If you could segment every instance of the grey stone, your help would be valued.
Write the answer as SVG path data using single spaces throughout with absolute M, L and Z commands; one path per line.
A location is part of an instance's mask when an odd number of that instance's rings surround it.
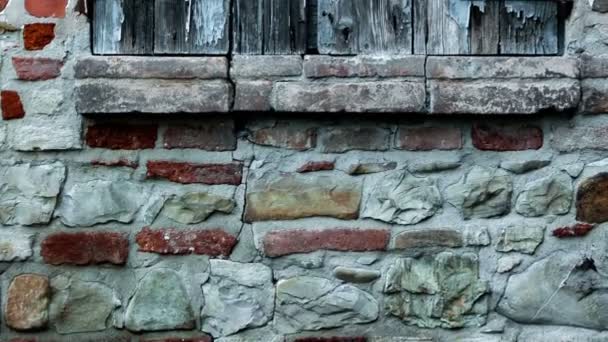
M 125 113 L 135 112 L 160 114 L 167 113 L 194 113 L 225 112 L 229 111 L 232 98 L 232 86 L 226 81 L 207 81 L 203 82 L 186 80 L 179 81 L 169 80 L 87 80 L 79 81 L 75 88 L 76 108 L 79 113 L 100 114 Z
M 553 137 L 551 141 L 553 147 L 560 152 L 573 152 L 587 149 L 608 150 L 608 140 L 604 139 L 606 132 L 606 126 L 601 124 L 595 125 L 578 124 L 572 127 L 566 126 L 560 126 L 553 129 Z M 605 90 L 608 91 L 608 86 Z
M 544 238 L 545 226 L 528 226 L 523 224 L 510 226 L 503 229 L 497 243 L 496 250 L 500 252 L 512 252 L 512 251 L 525 253 L 529 254 L 533 254 L 541 243 L 543 242 Z
M 458 182 L 450 186 L 446 190 L 446 200 L 455 207 L 461 210 L 462 214 L 465 219 L 478 218 L 489 218 L 503 215 L 509 212 L 513 185 L 510 177 L 503 170 L 492 170 L 476 166 L 471 171 Z
M 408 166 L 409 171 L 413 173 L 430 173 L 451 170 L 459 168 L 463 164 L 458 160 L 443 160 L 441 161 L 425 161 L 413 163 Z
M 593 56 L 585 54 L 581 56 L 581 75 L 583 79 L 592 78 L 604 78 L 608 77 L 608 58 L 605 56 Z
M 604 0 L 589 0 L 591 5 L 592 10 L 598 12 L 604 13 L 608 12 L 608 1 Z
M 336 278 L 346 282 L 355 283 L 368 283 L 373 281 L 379 278 L 381 274 L 378 271 L 374 270 L 365 269 L 339 266 L 334 269 L 333 273 Z
M 479 262 L 477 256 L 471 253 L 457 254 L 450 252 L 444 252 L 434 256 L 425 256 L 419 259 L 407 258 L 397 259 L 387 270 L 383 292 L 386 294 L 385 309 L 392 315 L 398 317 L 408 324 L 414 325 L 425 328 L 459 328 L 469 326 L 478 326 L 484 323 L 487 312 L 487 307 L 477 304 L 488 291 L 488 284 L 480 280 L 478 268 Z
M 252 55 L 236 55 L 232 58 L 230 74 L 232 78 L 237 80 L 242 78 L 263 79 L 281 77 L 300 76 L 302 73 L 302 57 L 295 55 L 290 56 L 286 55 L 270 55 L 264 56 L 260 55 L 256 56 Z
M 8 144 L 10 148 L 19 151 L 40 151 L 73 150 L 82 148 L 82 117 L 76 113 L 64 112 L 59 115 L 28 115 L 10 128 L 8 132 Z
M 216 337 L 231 335 L 245 329 L 263 326 L 272 319 L 274 307 L 274 290 L 272 282 L 272 272 L 270 268 L 261 264 L 244 264 L 221 260 L 210 260 L 210 280 L 203 287 L 205 302 L 201 315 L 202 321 L 202 330 Z
M 567 165 L 566 165 L 562 167 L 562 170 L 572 177 L 572 178 L 576 178 L 581 175 L 581 174 L 585 168 L 585 164 L 583 163 L 575 163 Z
M 191 329 L 195 327 L 195 319 L 193 311 L 190 304 L 190 299 L 181 278 L 175 271 L 167 269 L 155 269 L 147 273 L 138 285 L 136 291 L 129 304 L 126 310 L 124 324 L 127 329 L 134 332 Z
M 132 222 L 139 210 L 145 202 L 148 196 L 141 185 L 126 181 L 115 181 L 95 180 L 84 183 L 75 183 L 63 194 L 61 206 L 59 207 L 57 216 L 61 218 L 62 223 L 69 226 L 91 226 L 100 223 L 112 222 L 113 221 L 124 223 Z
M 97 282 L 72 281 L 69 286 L 54 293 L 50 308 L 50 316 L 56 331 L 61 334 L 67 334 L 89 332 L 102 331 L 106 329 L 109 318 L 115 308 L 119 307 L 121 303 L 115 295 L 113 290 L 104 284 Z
M 57 203 L 57 199 L 66 176 L 66 170 L 64 165 L 60 163 L 36 166 L 26 163 L 0 169 L 0 186 L 2 190 L 0 194 L 0 223 L 7 225 L 14 225 L 19 224 L 24 225 L 45 224 L 50 222 Z
M 317 330 L 375 321 L 378 317 L 379 313 L 378 303 L 370 294 L 348 284 L 339 284 L 323 278 L 304 276 L 300 276 L 284 280 L 280 280 L 277 285 L 274 325 L 280 331 L 284 333 L 293 333 L 305 330 Z
M 580 99 L 580 84 L 578 80 L 572 79 L 549 79 L 545 80 L 485 80 L 477 82 L 467 82 L 447 80 L 430 80 L 430 112 L 436 114 L 531 114 L 550 109 L 560 111 L 576 108 Z
M 408 231 L 398 234 L 395 238 L 393 247 L 396 249 L 422 248 L 435 247 L 461 247 L 464 245 L 463 236 L 461 232 L 455 230 L 443 229 L 420 229 L 422 230 Z
M 338 83 L 290 82 L 277 82 L 273 90 L 271 103 L 274 111 L 297 112 L 420 112 L 425 112 L 426 91 L 423 79 L 419 81 L 387 81 Z
M 497 262 L 497 272 L 500 273 L 506 273 L 511 271 L 518 266 L 523 262 L 523 258 L 521 256 L 517 255 L 506 255 L 508 256 L 501 257 Z
M 541 260 L 534 263 L 524 271 L 511 276 L 507 284 L 504 295 L 498 305 L 497 309 L 499 313 L 517 322 L 531 324 L 561 325 L 582 327 L 591 329 L 604 330 L 608 323 L 608 296 L 605 289 L 608 284 L 607 278 L 596 271 L 594 260 L 586 257 L 579 253 L 560 252 L 556 252 Z
M 13 231 L 0 231 L 0 262 L 22 261 L 26 260 L 33 255 L 32 245 L 34 236 L 30 234 L 20 233 Z
M 394 170 L 397 166 L 397 162 L 388 162 L 384 163 L 359 163 L 351 165 L 346 172 L 351 175 L 362 175 L 378 173 Z
M 470 226 L 466 227 L 463 234 L 466 247 L 467 246 L 486 246 L 490 245 L 491 241 L 490 235 L 489 235 L 487 227 L 482 227 Z
M 390 130 L 379 127 L 341 127 L 337 128 L 330 128 L 326 129 L 320 134 L 319 143 L 321 152 L 328 153 L 341 153 L 353 150 L 380 151 L 385 151 L 389 149 L 389 142 L 391 134 Z
M 448 56 L 444 57 L 436 56 L 430 56 L 427 61 L 427 77 L 431 79 L 507 79 L 530 78 L 534 79 L 553 78 L 569 78 L 578 79 L 580 74 L 578 58 L 564 57 L 490 57 L 486 56 L 480 57 L 470 57 Z
M 362 217 L 375 219 L 386 222 L 408 225 L 418 223 L 434 215 L 442 207 L 442 199 L 438 188 L 433 180 L 425 178 L 418 178 L 402 171 L 397 171 L 380 178 L 371 186 L 362 208 Z
M 605 95 L 608 88 L 604 79 L 596 78 L 598 79 L 586 79 L 582 81 L 582 95 L 581 112 L 587 113 L 602 114 L 608 112 L 608 97 Z
M 500 167 L 504 169 L 512 172 L 516 174 L 523 174 L 535 170 L 543 168 L 551 163 L 551 157 L 541 158 L 529 160 L 525 160 L 521 161 L 520 160 L 506 161 L 501 162 Z
M 177 222 L 184 224 L 196 224 L 204 221 L 215 212 L 230 214 L 234 209 L 236 204 L 234 200 L 227 198 L 203 192 L 198 192 L 194 193 L 190 193 L 180 196 L 174 196 L 166 201 L 160 215 L 168 217 Z
M 546 215 L 563 215 L 568 213 L 572 204 L 573 196 L 573 189 L 571 177 L 563 173 L 559 174 L 543 178 L 527 184 L 525 188 L 519 195 L 517 199 L 515 208 L 518 213 L 526 217 L 536 217 Z
M 272 81 L 267 81 L 263 80 L 261 81 L 237 81 L 235 88 L 235 96 L 233 108 L 234 111 L 270 111 L 271 109 L 270 99 L 272 91 L 273 85 Z
M 345 57 L 322 55 L 306 55 L 304 61 L 304 73 L 307 78 L 323 78 L 336 77 L 341 78 L 364 77 L 425 77 L 425 60 L 424 56 L 397 56 L 393 55 L 389 56 L 367 56 Z

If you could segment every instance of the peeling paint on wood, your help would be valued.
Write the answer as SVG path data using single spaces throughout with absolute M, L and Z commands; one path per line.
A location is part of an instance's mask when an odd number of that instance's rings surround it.
M 95 2 L 94 21 L 93 34 L 94 38 L 93 51 L 98 54 L 148 54 L 152 53 L 153 41 L 153 10 L 154 0 L 105 0 Z

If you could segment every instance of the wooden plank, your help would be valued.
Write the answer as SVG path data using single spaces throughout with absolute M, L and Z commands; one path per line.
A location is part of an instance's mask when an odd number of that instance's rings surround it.
M 263 19 L 264 26 L 263 31 L 263 53 L 269 55 L 294 54 L 303 54 L 306 52 L 307 13 L 305 0 L 265 0 L 264 4 Z
M 499 42 L 500 38 L 499 34 L 500 14 L 501 5 L 499 1 L 474 1 L 471 8 L 470 31 L 470 54 L 477 55 L 497 55 L 499 52 Z
M 317 17 L 318 9 L 318 0 L 307 0 L 307 46 L 307 50 L 313 53 L 318 53 L 317 41 L 318 23 L 318 15 Z
M 240 54 L 263 54 L 263 19 L 264 0 L 234 0 L 233 17 L 233 53 Z
M 318 48 L 320 53 L 327 54 L 345 55 L 363 53 L 368 54 L 381 53 L 404 54 L 412 54 L 412 6 L 411 0 L 318 0 Z
M 97 0 L 94 5 L 93 34 L 93 53 L 98 54 L 150 54 L 153 50 L 153 0 Z
M 168 0 L 156 0 L 155 11 L 155 31 L 154 52 L 158 54 L 209 54 L 214 55 L 227 53 L 229 41 L 228 33 L 229 17 L 229 0 L 186 0 L 182 1 Z
M 413 53 L 419 55 L 426 55 L 427 51 L 426 48 L 427 42 L 426 44 L 428 34 L 427 29 L 427 0 L 412 0 L 413 28 Z
M 501 54 L 534 55 L 546 55 L 557 54 L 559 49 L 558 28 L 558 3 L 551 1 L 538 1 L 506 0 L 501 11 L 500 34 L 500 40 Z
M 428 32 L 427 53 L 435 55 L 450 55 L 469 54 L 470 50 L 469 27 L 471 2 L 458 0 L 428 0 L 427 8 Z

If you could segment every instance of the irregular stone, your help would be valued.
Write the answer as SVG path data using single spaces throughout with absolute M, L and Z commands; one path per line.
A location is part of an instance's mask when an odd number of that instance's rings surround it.
M 224 184 L 231 185 L 241 185 L 243 166 L 241 163 L 220 164 L 198 164 L 183 162 L 159 161 L 147 161 L 147 173 L 145 177 L 155 179 L 166 179 L 172 182 L 184 184 L 195 184 L 218 185 Z
M 155 269 L 148 272 L 140 282 L 126 310 L 124 324 L 127 329 L 134 332 L 192 329 L 195 327 L 195 319 L 188 294 L 180 277 L 175 271 L 167 269 Z
M 129 247 L 129 241 L 127 236 L 123 233 L 103 232 L 93 232 L 63 233 L 55 233 L 48 236 L 42 241 L 40 254 L 43 258 L 45 263 L 55 265 L 69 264 L 72 265 L 84 265 L 106 263 L 121 265 L 126 263 L 128 257 Z
M 29 234 L 13 232 L 14 231 L 0 231 L 0 262 L 21 261 L 26 260 L 33 255 L 32 245 L 34 236 Z
M 455 127 L 416 127 L 400 126 L 396 142 L 396 147 L 400 149 L 415 151 L 448 150 L 454 150 L 461 149 L 463 145 L 462 129 Z
M 413 173 L 429 173 L 438 172 L 456 169 L 460 167 L 462 163 L 459 158 L 444 158 L 447 160 L 425 160 L 418 162 L 413 163 L 408 166 L 408 170 Z
M 98 148 L 103 148 L 117 150 L 127 150 L 154 149 L 157 138 L 158 125 L 136 125 L 114 124 L 97 124 L 88 127 L 86 134 L 86 142 L 89 147 Z
M 57 198 L 66 176 L 66 170 L 64 164 L 58 163 L 37 166 L 29 164 L 21 164 L 0 169 L 0 187 L 2 191 L 0 195 L 0 223 L 7 225 L 13 225 L 17 224 L 26 225 L 45 224 L 50 222 L 56 206 Z
M 137 169 L 139 166 L 139 162 L 135 160 L 131 160 L 126 158 L 117 158 L 119 159 L 109 160 L 102 160 L 96 159 L 91 161 L 91 165 L 95 166 L 114 167 L 129 167 L 127 168 Z
M 321 55 L 306 55 L 304 59 L 304 72 L 306 77 L 311 78 L 328 78 L 332 77 L 345 78 L 368 77 L 425 77 L 424 69 L 425 59 L 420 56 L 413 55 L 409 56 L 364 56 L 348 57 Z
M 108 328 L 108 320 L 114 309 L 120 306 L 120 302 L 116 297 L 113 290 L 104 284 L 97 282 L 72 281 L 68 287 L 54 293 L 50 311 L 52 321 L 56 331 L 61 334 L 67 334 L 89 332 L 102 331 Z
M 284 333 L 293 333 L 305 330 L 318 330 L 375 321 L 379 314 L 378 302 L 369 294 L 351 285 L 335 283 L 323 278 L 303 276 L 278 281 L 274 321 L 275 328 Z
M 534 254 L 538 246 L 543 242 L 544 238 L 545 226 L 536 226 L 514 225 L 503 229 L 497 243 L 496 250 L 500 252 L 510 252 L 515 251 L 530 254 Z
M 600 223 L 608 221 L 608 173 L 600 173 L 582 182 L 579 186 L 576 199 L 576 218 L 578 221 L 590 223 Z
M 386 81 L 364 82 L 336 83 L 296 82 L 277 82 L 274 87 L 271 101 L 274 111 L 295 112 L 425 112 L 425 102 L 426 94 L 424 80 L 419 81 Z
M 252 133 L 248 136 L 248 140 L 255 144 L 267 146 L 284 148 L 296 150 L 306 150 L 316 147 L 317 131 L 315 128 L 306 127 L 302 127 L 291 122 L 279 122 L 270 127 L 267 127 L 252 129 Z
M 330 176 L 317 176 L 313 178 L 294 175 L 277 175 L 268 173 L 250 182 L 248 189 L 245 213 L 245 222 L 276 220 L 288 220 L 316 216 L 325 216 L 343 219 L 356 219 L 359 215 L 359 207 L 361 200 L 361 187 L 359 183 L 345 178 L 344 179 Z
M 477 256 L 471 253 L 457 254 L 450 252 L 445 252 L 434 256 L 425 256 L 419 259 L 405 258 L 397 259 L 388 270 L 384 287 L 384 291 L 386 295 L 385 308 L 390 314 L 402 319 L 405 323 L 425 328 L 457 328 L 483 325 L 488 308 L 483 306 L 476 307 L 476 303 L 488 292 L 488 284 L 479 279 L 479 261 Z
M 391 134 L 390 130 L 378 127 L 338 127 L 324 130 L 319 139 L 320 148 L 322 153 L 341 153 L 353 150 L 380 151 L 385 151 L 389 149 L 389 142 Z
M 569 253 L 558 251 L 543 259 L 534 263 L 524 271 L 513 275 L 509 278 L 504 295 L 498 305 L 497 312 L 517 322 L 527 324 L 559 325 L 574 326 L 600 330 L 604 330 L 608 322 L 608 315 L 604 309 L 608 304 L 608 297 L 604 291 L 608 279 L 597 271 L 593 260 L 579 253 Z M 539 284 L 531 287 L 530 284 Z
M 396 249 L 422 248 L 435 247 L 462 247 L 464 244 L 462 233 L 456 230 L 440 229 L 423 229 L 425 230 L 408 231 L 398 234 L 395 238 L 393 248 Z
M 336 278 L 346 282 L 355 283 L 368 283 L 380 278 L 381 275 L 379 271 L 366 269 L 346 267 L 341 267 L 341 266 L 334 269 L 333 273 Z
M 274 308 L 274 289 L 272 281 L 272 270 L 268 267 L 261 264 L 244 264 L 221 260 L 210 260 L 210 280 L 203 285 L 203 293 L 206 301 L 201 314 L 202 324 L 202 330 L 211 334 L 215 337 L 231 335 L 245 329 L 265 326 L 272 319 Z
M 229 256 L 237 241 L 236 237 L 220 229 L 208 230 L 163 229 L 159 229 L 153 230 L 149 228 L 143 228 L 136 236 L 136 241 L 139 247 L 139 251 L 168 255 L 186 255 L 190 254 L 207 255 L 214 257 L 225 257 Z
M 477 227 L 471 226 L 464 229 L 464 235 L 465 246 L 487 246 L 491 244 L 491 239 L 487 227 Z
M 461 210 L 462 214 L 465 219 L 478 218 L 489 218 L 503 215 L 509 212 L 513 186 L 511 178 L 503 170 L 492 170 L 477 166 L 475 166 L 469 173 L 458 182 L 450 186 L 446 190 L 446 200 L 455 207 Z
M 208 120 L 208 119 L 196 125 L 169 125 L 166 130 L 163 137 L 163 147 L 167 149 L 182 149 L 193 148 L 211 151 L 232 151 L 236 149 L 237 143 L 234 124 L 234 120 Z
M 442 206 L 442 198 L 435 182 L 431 179 L 419 178 L 413 176 L 404 171 L 397 171 L 377 179 L 375 183 L 371 185 L 369 193 L 363 204 L 362 211 L 362 217 L 375 219 L 386 222 L 407 225 L 418 223 L 434 215 Z
M 27 116 L 16 125 L 12 126 L 8 138 L 8 144 L 11 149 L 19 151 L 35 152 L 44 151 L 73 150 L 82 149 L 82 117 L 76 113 L 70 112 L 62 112 L 61 115 L 45 115 Z
M 304 173 L 322 171 L 330 171 L 334 170 L 335 166 L 335 162 L 333 161 L 312 161 L 306 163 L 296 170 L 296 172 L 300 173 Z
M 57 214 L 61 219 L 62 223 L 68 226 L 92 226 L 99 223 L 113 222 L 130 223 L 148 198 L 148 194 L 141 185 L 127 181 L 117 181 L 96 180 L 83 183 L 76 183 L 66 190 L 62 198 L 62 202 Z
M 581 223 L 576 223 L 575 225 L 567 227 L 563 227 L 553 230 L 552 235 L 559 238 L 563 238 L 578 237 L 585 236 L 595 228 L 595 224 Z
M 605 83 L 603 78 L 599 78 L 595 79 L 586 79 L 582 80 L 582 85 L 581 112 L 591 114 L 600 114 L 608 112 L 608 99 L 606 96 L 607 85 Z
M 11 120 L 20 119 L 25 117 L 25 111 L 19 93 L 15 91 L 4 90 L 0 92 L 0 107 L 2 111 L 2 120 Z
M 234 209 L 237 203 L 232 199 L 214 195 L 209 193 L 198 192 L 196 193 L 190 193 L 180 196 L 174 196 L 166 201 L 160 215 L 168 217 L 177 222 L 184 224 L 196 224 L 204 221 L 215 212 L 230 214 Z
M 351 165 L 346 172 L 351 175 L 362 175 L 378 173 L 394 170 L 398 167 L 396 162 L 388 162 L 386 163 L 359 163 Z
M 41 329 L 46 327 L 48 323 L 48 307 L 51 293 L 48 279 L 46 276 L 33 274 L 23 274 L 13 278 L 6 294 L 6 302 L 4 319 L 7 325 L 11 328 L 19 331 L 36 330 Z
M 521 264 L 523 262 L 523 258 L 521 256 L 515 255 L 508 255 L 503 257 L 502 257 L 498 260 L 497 265 L 497 272 L 500 273 L 506 273 L 511 271 Z
M 585 167 L 585 163 L 573 163 L 575 164 L 571 164 L 563 166 L 562 169 L 564 171 L 573 178 L 576 178 L 580 176 L 583 171 Z
M 373 251 L 381 251 L 386 250 L 390 236 L 390 231 L 383 229 L 325 229 L 323 230 L 296 230 L 272 231 L 266 234 L 263 242 L 265 255 L 271 257 L 276 257 L 298 253 L 308 253 L 319 250 L 350 251 L 356 252 Z
M 472 128 L 472 140 L 474 147 L 481 150 L 488 151 L 509 151 L 538 150 L 543 146 L 544 138 L 543 131 L 540 127 L 525 124 L 519 125 L 504 125 L 481 123 L 475 123 Z
M 55 27 L 55 23 L 35 23 L 31 24 L 26 24 L 23 29 L 24 45 L 24 49 L 33 51 L 36 50 L 40 50 L 44 49 L 47 45 L 51 43 L 55 37 L 55 32 L 54 34 Z
M 570 177 L 563 172 L 553 176 L 547 177 L 528 183 L 525 188 L 519 195 L 517 199 L 515 208 L 518 213 L 526 217 L 536 217 L 546 215 L 562 215 L 567 214 L 570 210 L 573 198 L 573 192 L 572 181 Z
M 516 161 L 518 160 L 510 161 L 505 161 L 501 162 L 500 167 L 504 169 L 512 172 L 516 174 L 523 174 L 535 170 L 543 168 L 551 163 L 551 158 L 547 157 L 548 158 L 541 158 L 532 160 Z

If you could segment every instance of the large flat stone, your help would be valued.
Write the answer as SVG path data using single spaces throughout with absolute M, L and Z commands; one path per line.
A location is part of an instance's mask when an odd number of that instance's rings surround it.
M 20 233 L 8 230 L 0 231 L 0 262 L 22 261 L 27 259 L 33 255 L 33 251 L 32 247 L 34 235 L 24 233 Z
M 420 55 L 404 56 L 365 56 L 347 57 L 320 55 L 306 55 L 304 61 L 304 72 L 306 77 L 311 78 L 323 78 L 336 77 L 341 78 L 374 77 L 386 78 L 393 77 L 425 77 L 425 57 Z
M 579 60 L 576 58 L 562 57 L 543 57 L 539 56 L 529 57 L 492 57 L 488 56 L 478 57 L 450 56 L 429 56 L 426 64 L 427 76 L 430 79 L 500 79 L 527 78 L 537 79 L 550 78 L 570 78 L 577 79 L 580 73 L 579 66 Z
M 229 111 L 232 97 L 232 87 L 227 81 L 182 81 L 154 80 L 150 81 L 142 80 L 88 80 L 78 82 L 75 90 L 76 106 L 78 112 L 93 114 L 98 113 L 103 114 L 136 112 L 157 114 L 170 113 L 194 113 L 225 112 Z

